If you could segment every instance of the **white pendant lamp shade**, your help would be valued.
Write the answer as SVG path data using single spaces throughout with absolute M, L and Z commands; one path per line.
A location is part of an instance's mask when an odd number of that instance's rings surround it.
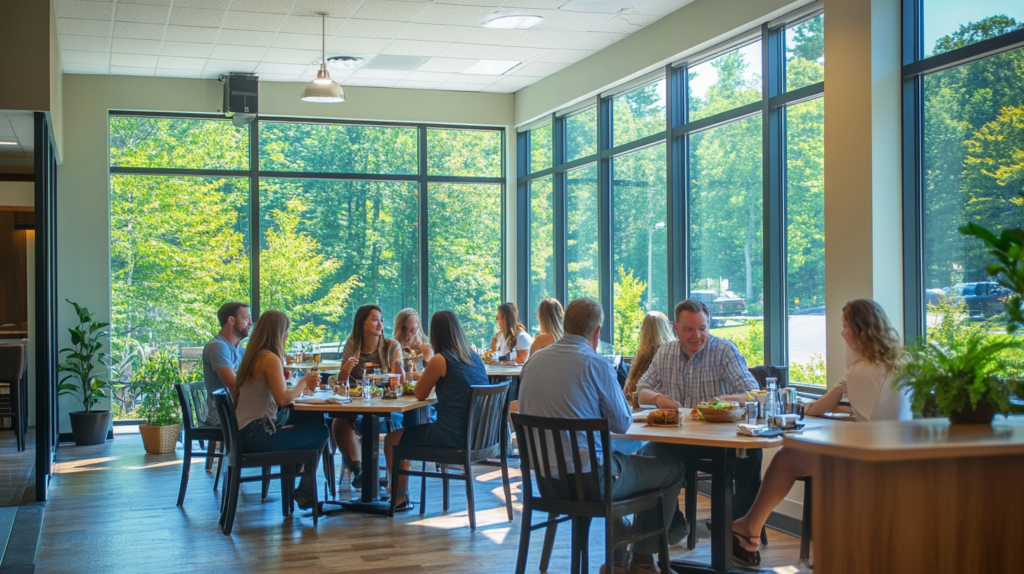
M 340 85 L 331 79 L 326 67 L 325 48 L 325 21 L 326 13 L 320 13 L 322 20 L 322 55 L 320 67 L 316 79 L 306 84 L 302 92 L 300 97 L 302 101 L 314 103 L 339 103 L 345 101 L 344 93 Z

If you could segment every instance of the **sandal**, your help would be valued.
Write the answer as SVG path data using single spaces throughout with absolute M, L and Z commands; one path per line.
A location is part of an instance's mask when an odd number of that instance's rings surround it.
M 405 499 L 402 503 L 398 504 L 395 508 L 395 512 L 404 512 L 413 509 L 416 505 L 409 498 L 409 493 L 407 489 L 404 493 Z
M 733 538 L 732 553 L 734 561 L 744 566 L 755 567 L 760 565 L 761 561 L 760 554 L 755 545 L 755 550 L 749 550 L 749 542 L 752 537 L 745 537 L 733 532 Z

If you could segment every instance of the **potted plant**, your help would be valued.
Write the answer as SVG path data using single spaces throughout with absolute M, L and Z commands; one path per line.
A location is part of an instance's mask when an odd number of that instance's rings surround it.
M 180 409 L 176 392 L 173 385 L 183 380 L 177 356 L 172 351 L 164 349 L 156 352 L 144 359 L 140 368 L 133 376 L 132 385 L 143 398 L 136 412 L 146 423 L 139 426 L 146 452 L 152 454 L 162 454 L 173 452 L 182 429 Z
M 1002 300 L 1005 312 L 999 319 L 1005 321 L 1006 335 L 991 334 L 985 329 L 973 329 L 964 337 L 954 339 L 941 337 L 909 349 L 910 358 L 896 375 L 894 385 L 899 389 L 910 391 L 915 411 L 948 416 L 952 424 L 989 424 L 996 413 L 1008 414 L 1012 411 L 1011 394 L 1024 394 L 1019 361 L 1012 360 L 1011 355 L 1024 349 L 1024 345 L 1013 333 L 1024 328 L 1021 302 L 1024 297 L 1024 230 L 1018 228 L 1004 231 L 998 236 L 980 225 L 970 223 L 958 229 L 962 234 L 975 237 L 984 242 L 996 261 L 986 266 L 986 272 L 1011 293 Z M 958 320 L 944 316 L 943 323 Z
M 58 372 L 69 373 L 59 381 L 58 390 L 60 395 L 73 395 L 81 401 L 84 411 L 69 412 L 72 431 L 76 444 L 80 446 L 102 444 L 106 439 L 111 420 L 111 411 L 94 409 L 97 402 L 108 396 L 107 391 L 117 386 L 103 377 L 109 370 L 109 355 L 101 351 L 109 324 L 94 320 L 88 309 L 68 300 L 74 307 L 78 317 L 78 324 L 69 330 L 73 347 L 60 349 L 60 353 L 65 354 L 64 362 L 57 366 Z

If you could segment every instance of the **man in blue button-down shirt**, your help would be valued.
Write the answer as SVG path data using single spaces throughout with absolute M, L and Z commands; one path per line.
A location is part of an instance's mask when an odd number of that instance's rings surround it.
M 631 410 L 619 386 L 613 364 L 595 352 L 604 318 L 600 305 L 589 299 L 576 299 L 566 307 L 563 326 L 565 335 L 555 343 L 531 356 L 522 369 L 518 409 L 524 414 L 543 417 L 573 419 L 607 418 L 611 433 L 625 433 L 632 423 Z M 679 542 L 687 533 L 686 521 L 680 521 L 675 528 L 669 528 L 683 480 L 683 466 L 678 461 L 612 452 L 610 446 L 597 443 L 598 460 L 607 465 L 613 476 L 613 499 L 621 499 L 655 489 L 668 489 L 664 510 L 665 524 L 670 545 Z M 657 572 L 653 565 L 653 554 L 658 550 L 658 537 L 650 537 L 634 543 L 632 573 Z M 636 528 L 641 531 L 651 531 L 657 524 L 656 510 L 649 510 L 635 515 Z M 614 571 L 621 573 L 623 564 L 618 562 Z M 586 439 L 581 437 L 580 444 L 586 444 Z M 572 458 L 566 458 L 570 468 Z
M 725 402 L 736 402 L 743 404 L 754 399 L 750 392 L 758 390 L 758 383 L 750 373 L 744 358 L 733 342 L 709 334 L 710 315 L 705 303 L 689 299 L 678 304 L 675 310 L 676 321 L 673 325 L 679 340 L 663 345 L 652 360 L 650 367 L 637 383 L 640 404 L 653 404 L 661 408 L 692 407 L 717 398 Z M 733 510 L 734 518 L 745 516 L 760 489 L 762 452 L 758 449 L 749 449 L 746 458 L 737 458 L 734 463 L 735 495 Z M 711 457 L 709 447 L 657 443 L 651 442 L 641 449 L 640 454 L 676 458 L 684 462 Z

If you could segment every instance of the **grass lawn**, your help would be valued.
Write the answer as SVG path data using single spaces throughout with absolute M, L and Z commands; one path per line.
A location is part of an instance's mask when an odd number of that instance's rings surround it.
M 730 338 L 744 335 L 751 329 L 751 325 L 745 324 L 732 326 L 711 329 L 710 333 L 718 337 L 728 337 Z

